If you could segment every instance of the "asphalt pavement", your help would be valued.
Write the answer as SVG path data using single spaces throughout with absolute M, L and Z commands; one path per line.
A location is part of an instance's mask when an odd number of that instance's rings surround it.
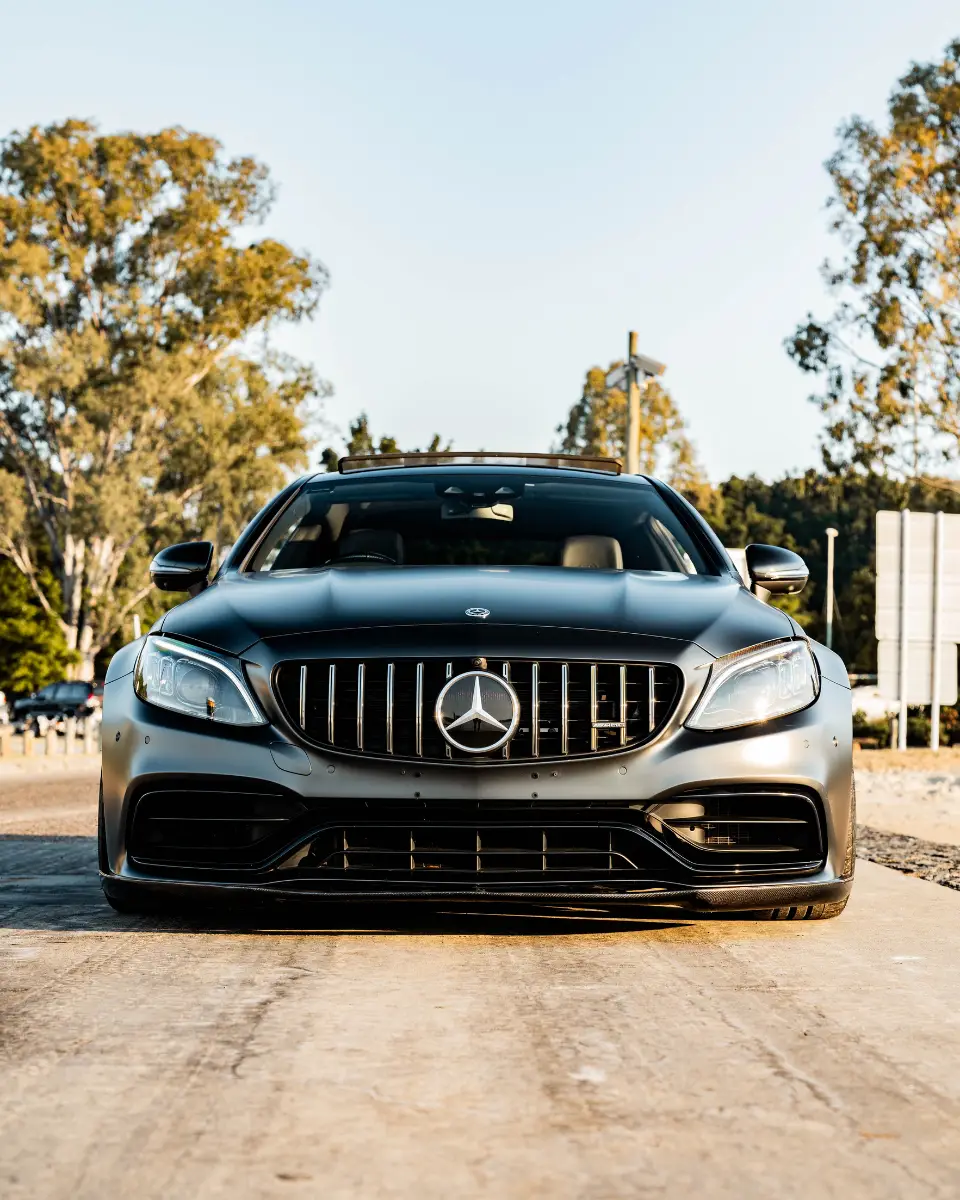
M 255 929 L 240 919 L 214 927 L 117 916 L 101 900 L 95 874 L 96 776 L 0 781 L 0 1196 L 583 1197 L 956 1197 L 960 1192 L 960 891 L 862 861 L 851 905 L 837 921 L 769 924 L 588 912 L 322 909 L 309 921 Z

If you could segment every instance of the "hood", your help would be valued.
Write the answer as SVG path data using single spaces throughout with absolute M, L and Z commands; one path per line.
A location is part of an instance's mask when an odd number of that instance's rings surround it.
M 714 657 L 761 642 L 795 635 L 787 615 L 759 601 L 737 582 L 727 577 L 632 572 L 538 568 L 422 567 L 375 567 L 349 566 L 273 577 L 227 574 L 197 596 L 167 613 L 160 626 L 165 634 L 178 635 L 239 655 L 258 641 L 291 634 L 370 628 L 452 625 L 479 627 L 504 626 L 605 631 L 664 638 L 697 645 Z M 487 620 L 466 617 L 466 608 L 489 609 Z

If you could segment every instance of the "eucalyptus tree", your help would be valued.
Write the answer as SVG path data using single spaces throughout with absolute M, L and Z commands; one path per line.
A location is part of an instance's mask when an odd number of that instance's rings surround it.
M 72 120 L 11 135 L 0 143 L 0 552 L 19 568 L 41 606 L 58 621 L 82 677 L 91 677 L 95 656 L 147 592 L 146 563 L 160 540 L 202 535 L 225 541 L 291 470 L 306 463 L 306 411 L 322 388 L 310 368 L 270 351 L 269 333 L 281 321 L 301 321 L 313 312 L 327 277 L 320 263 L 272 238 L 253 236 L 275 195 L 266 167 L 249 157 L 227 158 L 217 140 L 175 127 L 150 134 L 102 134 L 90 123 Z M 51 572 L 57 587 L 44 588 L 44 571 Z
M 949 45 L 938 61 L 912 65 L 889 96 L 887 117 L 879 126 L 855 116 L 840 128 L 838 148 L 827 165 L 834 189 L 829 203 L 833 228 L 844 247 L 838 261 L 825 263 L 824 274 L 836 297 L 833 312 L 821 320 L 809 315 L 787 342 L 787 350 L 802 368 L 819 376 L 820 387 L 814 398 L 826 416 L 825 458 L 828 466 L 849 463 L 915 480 L 960 459 L 960 38 Z

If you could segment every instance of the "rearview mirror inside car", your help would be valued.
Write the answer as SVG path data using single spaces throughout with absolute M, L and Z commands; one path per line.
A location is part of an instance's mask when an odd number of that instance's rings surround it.
M 207 541 L 178 543 L 159 552 L 150 565 L 151 580 L 160 590 L 174 592 L 190 592 L 193 596 L 205 587 L 212 563 L 214 545 Z
M 747 566 L 752 583 L 760 586 L 774 594 L 795 594 L 801 592 L 807 582 L 809 573 L 804 560 L 792 551 L 779 547 L 761 544 L 747 545 L 745 553 Z

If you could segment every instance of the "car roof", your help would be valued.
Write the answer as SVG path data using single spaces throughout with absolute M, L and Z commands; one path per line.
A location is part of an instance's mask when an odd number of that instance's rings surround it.
M 307 477 L 307 483 L 329 482 L 348 479 L 391 479 L 428 478 L 446 474 L 490 473 L 528 476 L 534 475 L 538 478 L 571 480 L 587 478 L 595 480 L 600 479 L 630 486 L 651 486 L 651 477 L 644 475 L 618 475 L 608 471 L 583 467 L 511 464 L 492 461 L 483 463 L 447 463 L 369 467 L 365 469 L 354 468 L 342 473 L 319 471 Z

